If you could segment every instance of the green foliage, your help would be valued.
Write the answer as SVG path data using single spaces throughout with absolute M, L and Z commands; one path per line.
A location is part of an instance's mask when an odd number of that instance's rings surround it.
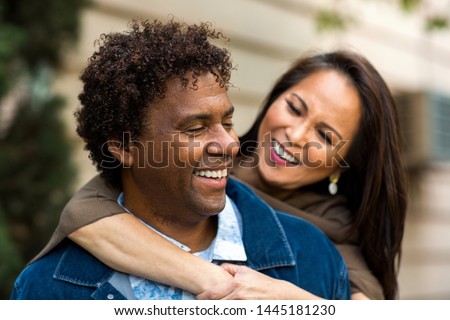
M 446 13 L 442 12 L 437 15 L 433 15 L 424 17 L 424 23 L 426 31 L 430 32 L 438 30 L 447 29 L 449 24 L 448 12 L 446 17 L 444 14 Z M 421 0 L 399 0 L 400 6 L 404 11 L 413 13 L 419 11 L 422 4 L 425 2 Z M 432 2 L 429 2 L 428 5 L 432 5 Z
M 78 38 L 79 12 L 88 4 L 88 0 L 41 0 L 37 1 L 21 0 L 0 0 L 0 203 L 0 299 L 9 297 L 12 283 L 23 267 L 45 244 L 58 221 L 60 212 L 72 193 L 72 182 L 75 176 L 75 169 L 71 161 L 71 148 L 65 133 L 64 125 L 59 116 L 64 100 L 50 91 L 52 69 L 57 68 L 60 64 L 64 49 Z M 17 83 L 24 83 L 13 101 L 14 116 L 8 121 L 7 117 L 2 118 L 5 99 L 10 91 L 19 88 Z
M 0 97 L 4 96 L 17 77 L 17 73 L 19 69 L 17 55 L 17 53 L 25 41 L 24 35 L 20 28 L 5 22 L 2 15 L 3 9 L 0 2 Z
M 2 152 L 0 156 L 0 175 L 1 179 L 0 188 L 0 201 L 2 209 L 7 215 L 7 221 L 17 232 L 12 232 L 15 240 L 20 244 L 20 251 L 23 257 L 30 258 L 42 247 L 46 238 L 54 227 L 59 213 L 68 198 L 70 191 L 70 183 L 75 173 L 70 161 L 71 150 L 64 133 L 64 127 L 59 117 L 59 111 L 63 105 L 63 100 L 58 97 L 51 97 L 39 105 L 31 104 L 32 97 L 20 106 L 15 122 L 6 135 L 0 142 L 0 148 Z
M 36 66 L 43 61 L 51 65 L 57 66 L 61 60 L 62 49 L 67 45 L 74 42 L 78 36 L 79 22 L 78 13 L 89 3 L 88 0 L 41 0 L 37 1 L 17 0 L 0 0 L 3 4 L 1 6 L 6 21 L 13 26 L 20 26 L 20 31 L 26 39 L 20 47 L 19 55 L 32 67 Z
M 343 13 L 343 9 L 347 3 L 345 0 L 335 0 L 334 5 L 329 8 L 318 10 L 315 17 L 316 27 L 319 32 L 340 31 L 346 30 L 349 26 L 355 22 L 358 22 L 358 18 L 356 14 L 351 14 L 347 12 Z M 424 7 L 432 5 L 439 0 L 433 0 L 426 2 L 419 0 L 388 0 L 398 6 L 407 13 L 414 14 L 418 14 L 424 23 L 424 29 L 429 32 L 446 29 L 449 27 L 449 19 L 450 12 L 442 12 L 432 15 L 425 15 L 423 11 Z
M 20 103 L 14 122 L 0 142 L 0 207 L 5 216 L 0 219 L 6 221 L 7 231 L 3 230 L 0 236 L 2 251 L 11 252 L 8 256 L 11 260 L 4 261 L 7 265 L 1 265 L 0 269 L 7 269 L 9 275 L 17 276 L 23 265 L 17 268 L 17 262 L 29 261 L 44 245 L 57 223 L 60 212 L 72 193 L 71 182 L 75 176 L 75 169 L 70 160 L 71 156 L 71 148 L 65 135 L 65 128 L 58 114 L 64 104 L 61 98 L 50 94 L 45 97 L 40 97 L 35 93 L 31 92 L 23 95 L 31 97 Z M 7 295 L 8 288 L 1 288 L 0 295 Z M 7 279 L 3 284 L 11 283 L 11 279 Z M 8 230 L 9 238 L 4 235 Z M 13 242 L 15 251 L 11 250 Z
M 11 260 L 4 261 L 7 265 L 1 265 L 0 269 L 7 269 L 9 274 L 15 277 L 23 266 L 17 269 L 18 262 L 28 261 L 43 247 L 57 223 L 60 212 L 72 193 L 71 184 L 75 175 L 75 170 L 71 160 L 71 148 L 65 135 L 65 128 L 58 114 L 64 104 L 61 98 L 50 94 L 45 97 L 40 97 L 35 93 L 31 92 L 23 95 L 30 97 L 19 105 L 15 120 L 5 136 L 0 141 L 0 207 L 5 216 L 0 219 L 5 221 L 9 229 L 0 231 L 0 244 L 1 250 L 10 252 L 8 256 Z M 7 295 L 8 288 L 1 288 L 0 295 Z M 11 283 L 11 278 L 1 284 Z M 9 238 L 4 235 L 8 230 Z M 11 250 L 13 242 L 15 251 Z
M 332 10 L 321 10 L 317 13 L 316 17 L 316 25 L 319 32 L 332 31 L 330 30 L 342 31 L 346 29 L 349 19 L 343 16 L 336 11 Z
M 417 9 L 418 8 L 422 1 L 420 0 L 399 0 L 400 7 L 404 10 L 408 12 L 411 12 Z
M 429 17 L 426 22 L 426 30 L 430 32 L 433 31 L 437 30 L 446 29 L 449 27 L 449 23 L 448 18 L 441 16 L 437 16 L 433 17 Z
M 12 288 L 14 279 L 17 275 L 17 270 L 20 270 L 23 266 L 24 260 L 23 262 L 18 254 L 14 244 L 10 237 L 9 229 L 5 219 L 5 213 L 0 206 L 0 257 L 2 257 L 2 260 L 0 260 L 0 284 L 2 284 L 0 288 L 0 299 L 7 299 L 9 295 L 7 288 Z

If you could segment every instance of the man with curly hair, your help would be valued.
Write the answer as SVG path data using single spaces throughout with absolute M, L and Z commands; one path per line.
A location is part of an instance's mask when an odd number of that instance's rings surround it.
M 323 246 L 325 236 L 299 219 L 273 211 L 245 186 L 227 177 L 234 157 L 239 147 L 232 121 L 234 108 L 227 94 L 232 67 L 229 52 L 212 44 L 209 40 L 223 37 L 208 24 L 188 25 L 171 20 L 166 24 L 156 21 L 133 22 L 129 32 L 102 35 L 100 49 L 93 54 L 81 78 L 84 84 L 83 92 L 79 96 L 82 107 L 76 114 L 78 123 L 77 132 L 84 140 L 91 159 L 108 183 L 121 191 L 118 201 L 125 210 L 139 218 L 142 222 L 185 250 L 194 252 L 203 259 L 217 263 L 229 261 L 259 268 L 268 275 L 300 285 L 310 273 L 317 294 L 329 298 L 349 298 L 348 284 L 342 259 L 325 245 L 323 254 L 342 268 L 317 266 L 313 259 L 299 259 L 306 243 L 296 239 L 297 232 L 308 232 L 312 245 L 319 243 Z M 122 273 L 111 269 L 67 238 L 48 254 L 28 265 L 16 281 L 12 299 L 193 299 L 193 295 L 183 290 Z M 334 270 L 322 278 L 324 270 Z M 274 232 L 274 226 L 279 226 L 279 231 Z

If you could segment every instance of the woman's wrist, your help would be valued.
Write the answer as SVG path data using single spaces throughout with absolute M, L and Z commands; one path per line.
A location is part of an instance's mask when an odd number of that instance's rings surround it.
M 202 265 L 195 266 L 196 272 L 192 274 L 195 276 L 191 280 L 196 288 L 196 292 L 192 292 L 195 294 L 199 294 L 219 284 L 223 283 L 232 279 L 232 275 L 231 275 L 225 270 L 219 266 L 210 263 L 202 260 Z
M 275 299 L 281 300 L 322 300 L 324 299 L 311 293 L 287 281 L 281 280 L 274 280 L 278 282 L 273 288 L 278 288 L 279 297 Z

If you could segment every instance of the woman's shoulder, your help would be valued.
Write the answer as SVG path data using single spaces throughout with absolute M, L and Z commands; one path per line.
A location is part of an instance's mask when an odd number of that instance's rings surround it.
M 121 191 L 111 186 L 98 174 L 82 187 L 74 195 L 64 208 L 62 214 L 62 221 L 70 221 L 71 226 L 76 225 L 79 227 L 88 224 L 101 218 L 124 212 L 124 209 L 117 203 L 117 199 L 120 192 Z
M 242 183 L 252 190 L 257 195 L 267 204 L 274 209 L 303 219 L 311 223 L 322 230 L 333 242 L 338 242 L 346 236 L 351 226 L 351 213 L 347 206 L 346 199 L 342 196 L 337 196 L 325 195 L 310 191 L 301 190 L 297 190 L 284 200 L 280 200 L 271 196 L 266 193 L 247 184 L 234 175 L 232 178 Z

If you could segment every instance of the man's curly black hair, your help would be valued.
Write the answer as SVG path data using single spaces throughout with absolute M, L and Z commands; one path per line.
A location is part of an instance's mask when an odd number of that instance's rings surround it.
M 216 32 L 208 22 L 197 25 L 188 25 L 184 23 L 176 22 L 173 19 L 167 23 L 156 21 L 132 21 L 130 31 L 123 33 L 102 34 L 99 40 L 99 49 L 90 57 L 88 66 L 80 77 L 84 84 L 83 90 L 79 97 L 82 107 L 74 114 L 78 122 L 77 132 L 85 141 L 85 149 L 89 151 L 90 158 L 107 181 L 116 186 L 120 185 L 120 164 L 109 152 L 106 143 L 111 140 L 122 141 L 124 132 L 128 133 L 133 141 L 147 129 L 146 116 L 147 109 L 151 111 L 151 101 L 165 97 L 167 81 L 178 77 L 185 87 L 189 86 L 195 89 L 196 77 L 212 71 L 220 85 L 228 87 L 231 74 L 233 68 L 229 52 L 210 43 L 210 39 L 226 39 L 220 32 Z M 194 79 L 190 84 L 186 76 L 191 71 Z

